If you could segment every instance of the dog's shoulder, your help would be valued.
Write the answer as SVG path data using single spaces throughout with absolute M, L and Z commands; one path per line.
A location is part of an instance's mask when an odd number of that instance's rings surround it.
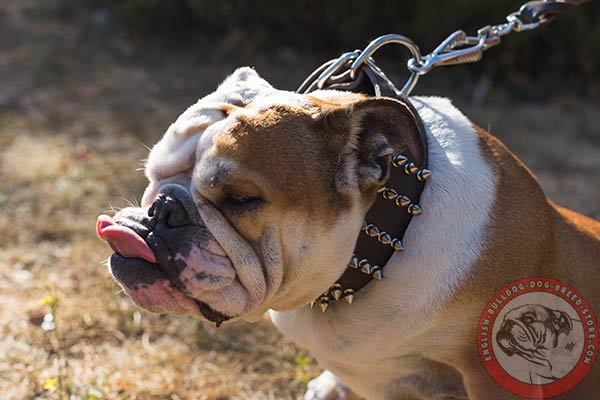
M 598 221 L 589 217 L 585 216 L 567 208 L 554 204 L 551 205 L 570 227 L 589 240 L 596 241 L 600 252 L 600 221 Z

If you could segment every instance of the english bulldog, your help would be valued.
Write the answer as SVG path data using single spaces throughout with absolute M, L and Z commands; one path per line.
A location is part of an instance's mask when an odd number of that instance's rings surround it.
M 235 319 L 255 321 L 268 310 L 276 327 L 299 344 L 309 349 L 326 372 L 309 383 L 305 399 L 520 399 L 495 383 L 483 368 L 477 350 L 477 323 L 483 308 L 496 291 L 511 281 L 530 276 L 548 276 L 567 282 L 582 293 L 595 310 L 600 310 L 600 223 L 550 203 L 527 168 L 495 138 L 472 124 L 447 98 L 410 98 L 426 128 L 430 171 L 434 172 L 420 198 L 423 214 L 410 223 L 403 239 L 405 251 L 395 253 L 385 266 L 385 280 L 370 283 L 358 292 L 353 303 L 336 302 L 324 313 L 308 305 L 331 286 L 347 268 L 366 213 L 389 176 L 390 156 L 408 148 L 416 155 L 416 134 L 407 108 L 397 100 L 326 90 L 304 95 L 277 90 L 247 67 L 235 71 L 218 89 L 187 109 L 150 151 L 145 170 L 149 183 L 139 207 L 125 208 L 112 217 L 100 216 L 97 225 L 98 233 L 115 251 L 108 263 L 111 274 L 135 303 L 150 311 L 205 318 L 218 324 Z M 564 399 L 590 399 L 600 391 L 600 369 L 596 365 L 580 384 L 559 398 Z
M 510 310 L 504 317 L 501 327 L 496 336 L 497 341 L 503 351 L 509 356 L 517 355 L 528 361 L 530 383 L 544 384 L 558 380 L 568 374 L 575 365 L 581 353 L 581 338 L 571 334 L 575 323 L 581 324 L 581 321 L 572 318 L 564 311 L 556 310 L 537 304 L 528 304 Z

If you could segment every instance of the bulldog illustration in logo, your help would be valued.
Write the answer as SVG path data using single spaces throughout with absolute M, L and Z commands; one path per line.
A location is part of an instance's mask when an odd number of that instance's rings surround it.
M 509 356 L 517 356 L 521 357 L 529 362 L 529 376 L 531 384 L 543 384 L 555 381 L 563 377 L 571 371 L 576 364 L 581 350 L 581 338 L 574 334 L 574 324 L 581 324 L 581 321 L 574 319 L 565 312 L 537 304 L 527 304 L 509 310 L 505 315 L 500 329 L 496 335 L 496 340 L 500 348 Z

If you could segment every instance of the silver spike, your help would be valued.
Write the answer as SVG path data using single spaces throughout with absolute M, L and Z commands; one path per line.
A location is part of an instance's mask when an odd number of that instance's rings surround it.
M 396 205 L 400 207 L 404 207 L 410 204 L 411 203 L 410 199 L 407 196 L 403 195 L 399 195 L 395 200 Z
M 366 227 L 366 232 L 369 236 L 373 237 L 377 237 L 378 236 L 380 232 L 378 227 L 372 224 L 368 224 L 367 229 Z
M 416 176 L 419 181 L 424 181 L 430 177 L 432 173 L 430 170 L 426 169 L 420 169 L 419 171 L 418 169 Z
M 379 235 L 378 238 L 379 242 L 385 245 L 389 245 L 391 243 L 392 239 L 391 235 L 388 233 L 382 231 Z
M 407 175 L 414 174 L 416 171 L 417 173 L 418 168 L 414 163 L 410 162 L 404 165 L 404 171 Z
M 400 167 L 404 165 L 408 160 L 409 159 L 405 156 L 400 154 L 396 155 L 395 155 L 392 160 L 392 163 L 394 167 Z
M 329 305 L 329 298 L 326 296 L 322 296 L 320 299 L 320 307 L 322 312 L 325 312 L 327 309 Z
M 394 189 L 390 188 L 385 188 L 382 193 L 383 198 L 387 200 L 394 200 L 398 195 L 398 194 Z
M 403 251 L 404 249 L 401 240 L 397 238 L 393 238 L 395 239 L 392 239 L 390 246 L 396 251 Z
M 362 272 L 370 275 L 372 267 L 370 263 L 365 259 L 363 259 L 359 262 L 359 266 Z
M 371 275 L 377 280 L 382 280 L 383 276 L 382 275 L 382 271 L 380 267 L 377 266 L 373 268 L 372 273 Z
M 336 283 L 330 288 L 330 292 L 332 296 L 336 301 L 340 299 L 343 293 L 342 286 L 341 284 L 337 283 Z
M 420 206 L 416 204 L 410 204 L 408 207 L 408 212 L 414 216 L 418 216 L 418 215 L 422 214 L 422 210 Z
M 348 267 L 352 268 L 357 269 L 359 265 L 359 261 L 357 257 L 353 256 L 348 264 Z
M 342 290 L 340 289 L 336 289 L 338 290 L 334 290 L 331 292 L 333 297 L 336 301 L 341 299 L 342 294 Z
M 354 289 L 348 288 L 343 291 L 343 297 L 347 302 L 348 304 L 352 304 L 354 296 Z
M 309 304 L 311 309 L 313 309 L 316 302 L 317 301 L 311 301 Z

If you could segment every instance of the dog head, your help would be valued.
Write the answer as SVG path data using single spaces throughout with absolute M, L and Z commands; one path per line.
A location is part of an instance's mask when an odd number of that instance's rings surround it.
M 342 274 L 352 253 L 364 216 L 389 175 L 392 155 L 409 148 L 418 162 L 424 155 L 415 121 L 405 105 L 392 99 L 371 99 L 358 94 L 324 91 L 303 95 L 276 90 L 249 68 L 236 70 L 214 93 L 200 100 L 182 114 L 150 152 L 146 168 L 149 183 L 139 208 L 126 208 L 113 217 L 101 216 L 98 221 L 98 233 L 116 250 L 109 263 L 109 270 L 135 303 L 151 311 L 202 316 L 217 323 L 233 318 L 255 319 L 270 308 L 285 310 L 304 306 L 324 291 Z
M 535 304 L 529 304 L 510 310 L 505 316 L 501 328 L 498 332 L 496 338 L 498 344 L 507 355 L 517 354 L 533 362 L 546 359 L 544 354 L 556 348 L 560 334 L 568 335 L 574 327 L 569 315 L 562 311 L 550 309 L 544 306 Z

